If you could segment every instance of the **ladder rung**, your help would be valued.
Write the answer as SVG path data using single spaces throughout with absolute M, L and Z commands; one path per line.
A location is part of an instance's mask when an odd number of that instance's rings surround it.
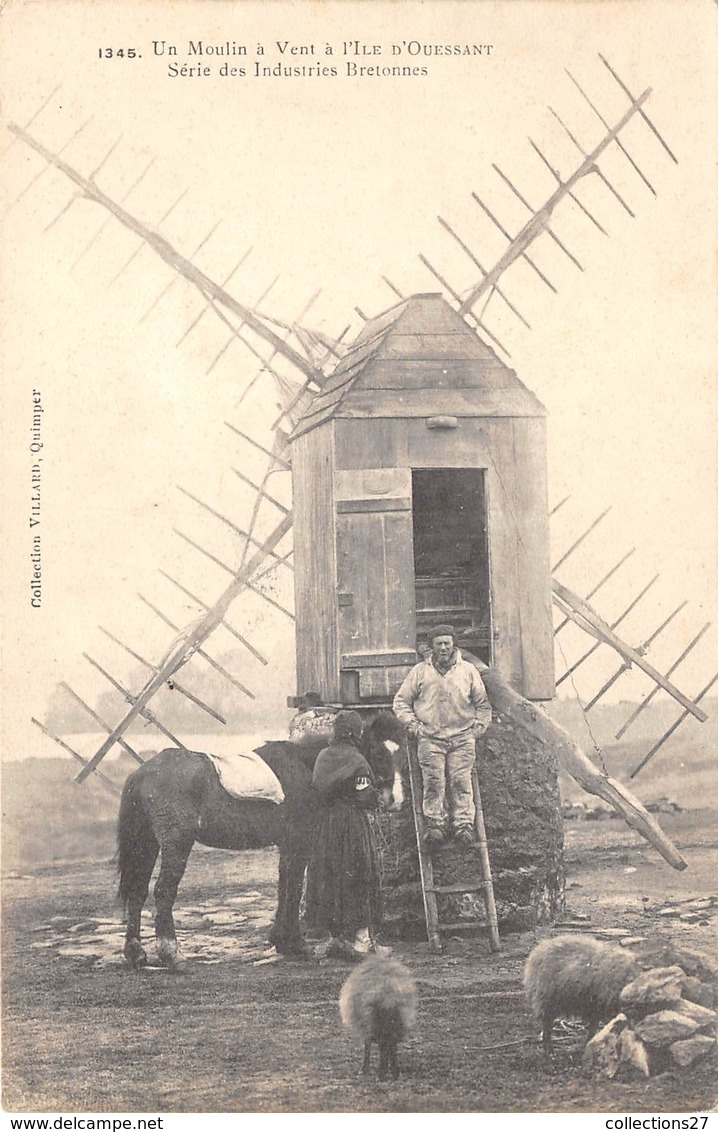
M 480 891 L 488 887 L 489 881 L 480 880 L 469 884 L 462 883 L 449 885 L 426 885 L 426 891 L 442 894 L 460 894 L 476 892 Z
M 478 920 L 463 920 L 461 921 L 446 923 L 440 923 L 436 926 L 440 932 L 453 931 L 463 929 L 479 929 L 488 927 L 486 923 Z

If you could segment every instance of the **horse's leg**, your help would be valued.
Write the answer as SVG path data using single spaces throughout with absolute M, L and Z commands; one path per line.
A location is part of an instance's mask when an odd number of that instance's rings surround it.
M 131 967 L 136 968 L 146 964 L 147 958 L 142 946 L 140 936 L 142 908 L 146 899 L 150 880 L 159 849 L 159 844 L 148 813 L 148 799 L 145 792 L 145 780 L 149 773 L 146 765 L 130 775 L 123 789 L 118 817 L 117 832 L 119 885 L 118 892 L 126 914 L 126 931 L 124 947 L 124 955 Z
M 371 1054 L 371 1039 L 364 1042 L 364 1054 L 362 1068 L 362 1074 L 368 1074 L 370 1070 Z
M 132 881 L 132 890 L 127 897 L 127 916 L 124 955 L 131 968 L 136 969 L 147 965 L 147 956 L 141 942 L 141 913 L 147 897 L 151 877 L 159 850 L 159 844 L 155 841 L 153 846 L 148 845 L 145 857 L 136 867 Z
M 185 833 L 164 841 L 161 846 L 161 867 L 154 891 L 156 910 L 155 928 L 158 959 L 161 964 L 176 969 L 179 965 L 178 949 L 172 910 L 180 882 L 184 874 L 189 856 L 195 840 L 194 835 Z
M 308 855 L 308 847 L 306 831 L 299 831 L 289 835 L 280 849 L 278 876 L 278 902 L 276 915 L 270 938 L 278 952 L 285 954 L 307 955 L 313 953 L 300 934 L 299 918 L 302 890 Z

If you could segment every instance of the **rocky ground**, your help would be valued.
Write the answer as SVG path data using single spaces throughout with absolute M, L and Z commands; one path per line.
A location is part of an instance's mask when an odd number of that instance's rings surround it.
M 16 854 L 3 888 L 3 1100 L 9 1110 L 185 1112 L 348 1111 L 435 1112 L 661 1112 L 710 1110 L 716 1105 L 715 1055 L 685 1068 L 670 1066 L 653 1078 L 623 1070 L 611 1079 L 586 1073 L 580 1062 L 586 1034 L 573 1022 L 558 1030 L 553 1058 L 546 1064 L 521 989 L 522 966 L 534 942 L 567 930 L 616 941 L 637 937 L 668 940 L 715 954 L 717 914 L 715 810 L 660 814 L 662 823 L 690 864 L 678 874 L 619 820 L 566 822 L 567 914 L 556 927 L 505 935 L 501 953 L 492 956 L 483 937 L 449 939 L 444 954 L 434 957 L 423 941 L 397 942 L 394 951 L 414 971 L 421 1003 L 416 1028 L 400 1054 L 404 1073 L 396 1084 L 361 1077 L 358 1043 L 340 1027 L 336 1000 L 349 968 L 337 961 L 297 963 L 277 957 L 265 941 L 274 906 L 276 855 L 272 850 L 242 853 L 195 849 L 177 903 L 181 946 L 188 960 L 184 975 L 172 975 L 161 969 L 132 974 L 121 959 L 122 929 L 113 896 L 112 838 L 109 824 L 75 859 L 23 865 Z

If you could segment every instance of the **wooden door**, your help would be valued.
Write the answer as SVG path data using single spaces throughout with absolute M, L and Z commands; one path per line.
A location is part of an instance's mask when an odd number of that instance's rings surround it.
M 415 663 L 415 602 L 411 470 L 407 468 L 382 468 L 335 472 L 337 551 L 337 582 L 340 664 L 343 701 L 392 697 L 409 668 Z

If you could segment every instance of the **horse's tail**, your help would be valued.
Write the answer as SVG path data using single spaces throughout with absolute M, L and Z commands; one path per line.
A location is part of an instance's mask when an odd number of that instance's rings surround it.
M 117 825 L 117 866 L 119 875 L 118 894 L 125 910 L 131 895 L 147 883 L 147 862 L 150 855 L 153 865 L 157 855 L 158 845 L 150 824 L 142 798 L 143 766 L 129 776 L 123 788 Z

